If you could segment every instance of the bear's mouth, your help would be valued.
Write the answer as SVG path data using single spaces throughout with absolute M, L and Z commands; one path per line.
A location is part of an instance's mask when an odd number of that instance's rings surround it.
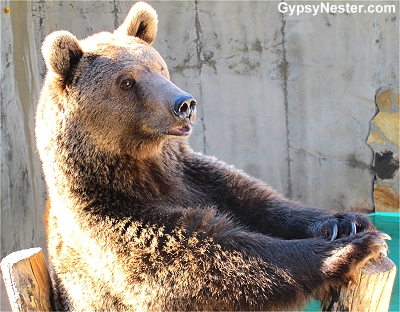
M 170 135 L 179 136 L 186 136 L 190 134 L 191 130 L 191 126 L 189 124 L 187 125 L 173 128 L 166 132 L 166 134 Z

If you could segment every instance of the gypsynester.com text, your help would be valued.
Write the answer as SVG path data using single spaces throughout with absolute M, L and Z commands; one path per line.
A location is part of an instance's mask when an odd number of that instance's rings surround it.
M 286 2 L 280 2 L 278 5 L 278 9 L 280 13 L 284 14 L 288 14 L 289 16 L 296 15 L 307 14 L 311 14 L 314 16 L 321 13 L 340 14 L 344 13 L 346 14 L 369 13 L 369 14 L 376 13 L 396 13 L 396 6 L 389 4 L 353 4 L 349 3 L 343 4 L 333 4 L 329 2 L 321 2 L 317 4 L 290 4 Z

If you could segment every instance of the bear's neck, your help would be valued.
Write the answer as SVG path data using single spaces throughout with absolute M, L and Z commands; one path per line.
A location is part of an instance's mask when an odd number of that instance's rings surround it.
M 55 190 L 50 190 L 50 196 L 54 196 L 56 190 L 57 196 L 66 197 L 70 200 L 79 199 L 80 203 L 75 203 L 75 206 L 93 205 L 125 201 L 131 203 L 142 203 L 149 202 L 156 203 L 168 198 L 174 198 L 174 193 L 179 189 L 182 182 L 179 173 L 183 167 L 182 149 L 189 149 L 185 140 L 168 140 L 161 142 L 159 148 L 154 149 L 155 153 L 140 157 L 128 154 L 120 155 L 97 147 L 88 139 L 81 139 L 78 144 L 72 145 L 62 144 L 70 140 L 59 139 L 53 153 L 53 167 L 46 171 L 46 176 L 51 175 L 54 180 L 50 185 L 55 185 Z

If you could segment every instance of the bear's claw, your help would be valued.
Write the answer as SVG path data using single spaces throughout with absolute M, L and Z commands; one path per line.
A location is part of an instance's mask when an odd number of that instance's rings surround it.
M 357 231 L 355 222 L 353 220 L 351 223 L 351 230 L 350 235 L 352 235 L 356 234 Z
M 390 240 L 392 239 L 391 236 L 386 233 L 382 232 L 383 231 L 378 231 L 379 237 L 385 240 Z
M 335 238 L 336 239 L 338 232 L 338 225 L 336 224 L 334 224 L 333 227 L 331 240 L 332 242 Z
M 310 227 L 310 232 L 312 237 L 325 237 L 331 241 L 333 241 L 344 236 L 351 236 L 363 231 L 367 230 L 368 231 L 375 230 L 375 227 L 372 222 L 367 216 L 357 213 L 352 213 L 340 212 L 333 215 L 328 218 L 315 223 Z
M 337 238 L 338 230 L 338 225 L 335 223 L 333 226 L 332 232 L 331 241 L 335 240 Z M 353 235 L 357 233 L 357 230 L 356 225 L 354 221 L 351 221 L 351 231 L 349 235 Z
M 335 240 L 337 238 L 338 230 L 338 225 L 335 223 L 333 226 L 332 232 L 331 241 Z M 354 221 L 351 221 L 351 230 L 350 235 L 353 235 L 357 233 L 356 225 Z

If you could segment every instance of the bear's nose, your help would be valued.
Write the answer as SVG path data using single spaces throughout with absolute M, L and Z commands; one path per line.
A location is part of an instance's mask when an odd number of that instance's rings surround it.
M 190 94 L 186 94 L 188 95 L 181 96 L 177 99 L 175 101 L 173 112 L 176 116 L 183 120 L 186 119 L 186 118 L 190 120 L 193 116 L 195 112 L 196 106 L 196 101 Z

